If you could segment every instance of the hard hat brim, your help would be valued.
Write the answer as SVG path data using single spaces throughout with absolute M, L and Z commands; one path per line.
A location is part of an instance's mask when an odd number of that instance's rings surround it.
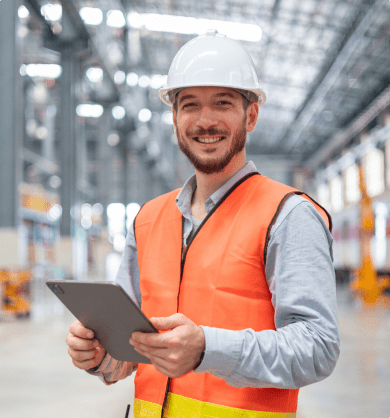
M 162 87 L 159 91 L 159 97 L 161 101 L 168 105 L 172 107 L 174 104 L 171 100 L 169 96 L 169 92 L 174 92 L 175 90 L 180 91 L 187 88 L 196 87 L 220 87 L 229 88 L 237 91 L 240 90 L 250 91 L 251 92 L 258 96 L 258 105 L 260 106 L 264 104 L 266 100 L 266 95 L 264 91 L 260 86 L 257 88 L 253 88 L 237 87 L 229 85 L 218 85 L 214 83 L 212 84 L 186 85 L 181 86 L 169 87 L 166 85 Z

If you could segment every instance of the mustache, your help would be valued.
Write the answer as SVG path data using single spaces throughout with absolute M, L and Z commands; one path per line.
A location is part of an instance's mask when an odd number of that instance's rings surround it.
M 229 135 L 229 131 L 221 129 L 217 129 L 216 127 L 212 126 L 208 127 L 210 128 L 205 129 L 201 127 L 187 131 L 187 136 L 225 136 Z

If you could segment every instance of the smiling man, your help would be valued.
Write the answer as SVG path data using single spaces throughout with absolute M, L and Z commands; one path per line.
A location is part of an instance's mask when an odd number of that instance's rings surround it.
M 194 166 L 195 174 L 179 189 L 154 199 L 143 206 L 128 233 L 127 242 L 117 280 L 137 302 L 156 328 L 164 332 L 157 334 L 134 333 L 129 342 L 137 351 L 150 359 L 152 364 L 136 364 L 117 361 L 109 356 L 77 321 L 72 324 L 68 338 L 69 352 L 75 366 L 98 376 L 108 385 L 130 375 L 136 368 L 134 417 L 224 417 L 295 418 L 299 388 L 326 378 L 334 369 L 339 353 L 334 274 L 332 259 L 331 219 L 325 210 L 301 192 L 259 174 L 253 163 L 245 160 L 246 135 L 255 128 L 260 107 L 265 101 L 265 95 L 258 82 L 254 65 L 248 53 L 236 42 L 212 30 L 186 44 L 175 57 L 169 72 L 167 85 L 160 91 L 160 98 L 173 108 L 174 126 L 180 148 Z

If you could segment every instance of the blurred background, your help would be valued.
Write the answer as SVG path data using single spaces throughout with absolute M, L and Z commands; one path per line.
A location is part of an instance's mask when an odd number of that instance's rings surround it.
M 297 418 L 381 418 L 390 416 L 390 317 L 389 313 L 390 239 L 390 6 L 389 0 L 215 0 L 211 2 L 180 0 L 0 0 L 0 418 L 47 418 L 122 417 L 134 398 L 132 377 L 111 387 L 72 366 L 65 342 L 72 316 L 45 287 L 48 279 L 115 280 L 125 242 L 127 229 L 144 202 L 181 186 L 194 170 L 180 151 L 173 131 L 171 110 L 158 99 L 158 90 L 165 82 L 171 60 L 182 45 L 211 27 L 239 41 L 251 54 L 268 101 L 261 107 L 257 127 L 248 137 L 247 160 L 253 160 L 260 173 L 304 191 L 325 207 L 333 216 L 334 262 L 336 274 L 342 354 L 333 375 L 322 382 L 302 389 Z

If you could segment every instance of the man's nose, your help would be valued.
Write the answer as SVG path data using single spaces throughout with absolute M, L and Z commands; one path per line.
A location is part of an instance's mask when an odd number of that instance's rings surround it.
M 210 126 L 214 126 L 218 125 L 218 120 L 216 117 L 215 112 L 211 109 L 210 108 L 205 106 L 206 107 L 202 107 L 199 117 L 196 122 L 196 126 L 199 126 L 205 129 L 209 128 Z

